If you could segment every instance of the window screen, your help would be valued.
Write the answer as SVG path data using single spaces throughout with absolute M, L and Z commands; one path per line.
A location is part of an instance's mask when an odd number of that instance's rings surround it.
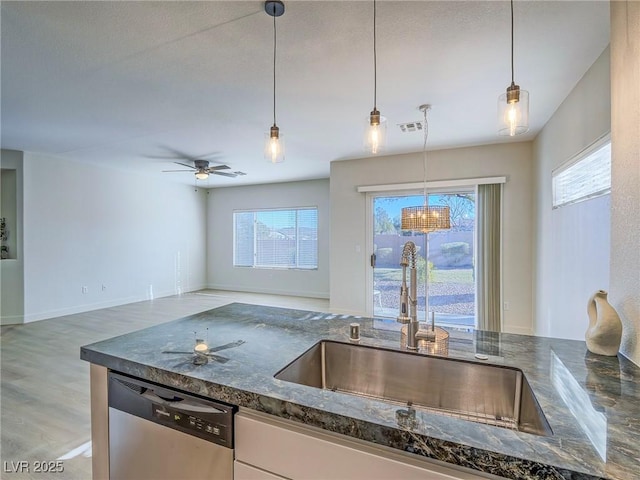
M 553 208 L 585 200 L 610 193 L 611 187 L 611 144 L 608 142 L 567 167 L 562 167 L 552 173 Z
M 234 266 L 244 267 L 269 268 L 316 269 L 318 252 L 317 239 L 317 208 L 300 208 L 296 209 L 263 210 L 234 212 Z

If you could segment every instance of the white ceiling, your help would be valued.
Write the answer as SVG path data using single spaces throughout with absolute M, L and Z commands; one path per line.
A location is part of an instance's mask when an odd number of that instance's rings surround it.
M 330 161 L 366 156 L 361 149 L 364 121 L 373 105 L 372 1 L 285 1 L 286 13 L 278 19 L 277 122 L 286 139 L 286 162 L 274 165 L 263 160 L 263 138 L 272 123 L 272 74 L 273 22 L 259 1 L 158 2 L 98 1 L 77 2 L 1 2 L 2 148 L 47 153 L 73 160 L 103 164 L 194 184 L 191 173 L 159 173 L 177 167 L 167 158 L 174 149 L 196 157 L 218 152 L 217 160 L 248 174 L 234 179 L 215 176 L 199 183 L 203 187 L 263 183 L 328 177 Z M 510 9 L 507 1 L 378 1 L 378 108 L 389 120 L 388 154 L 421 150 L 421 133 L 401 133 L 396 124 L 420 119 L 419 104 L 431 103 L 429 149 L 511 141 L 496 136 L 496 98 L 510 83 Z M 515 141 L 533 138 L 609 43 L 609 1 L 515 1 L 515 81 L 530 92 L 531 131 Z

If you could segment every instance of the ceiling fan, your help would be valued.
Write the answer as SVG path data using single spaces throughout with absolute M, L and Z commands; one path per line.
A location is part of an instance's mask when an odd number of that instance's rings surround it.
M 185 161 L 191 162 L 191 164 L 175 161 L 173 163 L 189 168 L 189 170 L 163 170 L 163 172 L 195 172 L 195 177 L 200 180 L 206 179 L 211 175 L 219 175 L 233 178 L 239 176 L 243 176 L 247 174 L 240 171 L 228 172 L 222 170 L 229 170 L 230 166 L 222 164 L 210 166 L 210 161 L 199 158 L 193 157 L 185 153 L 170 149 L 175 156 L 168 157 L 172 159 L 179 159 Z
M 238 171 L 232 172 L 221 171 L 230 169 L 230 167 L 226 165 L 220 165 L 210 166 L 210 161 L 197 159 L 198 160 L 193 160 L 193 165 L 189 165 L 181 162 L 173 162 L 175 163 L 189 168 L 191 170 L 163 170 L 163 172 L 191 172 L 195 171 L 196 178 L 202 180 L 207 179 L 210 174 L 220 175 L 233 178 L 238 176 L 247 175 L 243 172 Z

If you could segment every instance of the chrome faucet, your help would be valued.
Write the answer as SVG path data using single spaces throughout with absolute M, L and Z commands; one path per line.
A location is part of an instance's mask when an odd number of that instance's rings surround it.
M 400 264 L 402 267 L 402 282 L 400 292 L 400 310 L 396 321 L 407 325 L 407 348 L 413 350 L 418 350 L 418 340 L 416 336 L 419 329 L 419 323 L 417 317 L 417 279 L 416 262 L 417 250 L 413 241 L 407 241 L 404 246 L 401 255 Z M 410 285 L 409 290 L 407 287 L 407 267 L 410 267 Z

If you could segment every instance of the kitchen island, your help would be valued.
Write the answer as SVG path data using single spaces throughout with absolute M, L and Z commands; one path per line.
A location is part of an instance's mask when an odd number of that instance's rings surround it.
M 142 379 L 229 403 L 248 409 L 371 443 L 482 472 L 512 479 L 541 478 L 575 479 L 604 478 L 622 480 L 640 478 L 640 369 L 624 357 L 602 357 L 589 354 L 584 342 L 488 332 L 451 332 L 448 349 L 449 358 L 477 361 L 475 354 L 488 356 L 483 362 L 522 370 L 552 430 L 552 436 L 536 435 L 416 409 L 412 423 L 398 422 L 398 404 L 305 386 L 273 378 L 275 374 L 322 339 L 349 342 L 349 323 L 360 323 L 361 345 L 400 349 L 400 327 L 392 320 L 356 317 L 235 303 L 83 347 L 81 358 L 95 365 Z M 192 355 L 166 352 L 192 352 L 195 336 L 207 339 L 210 347 L 227 346 L 205 365 L 193 365 Z

